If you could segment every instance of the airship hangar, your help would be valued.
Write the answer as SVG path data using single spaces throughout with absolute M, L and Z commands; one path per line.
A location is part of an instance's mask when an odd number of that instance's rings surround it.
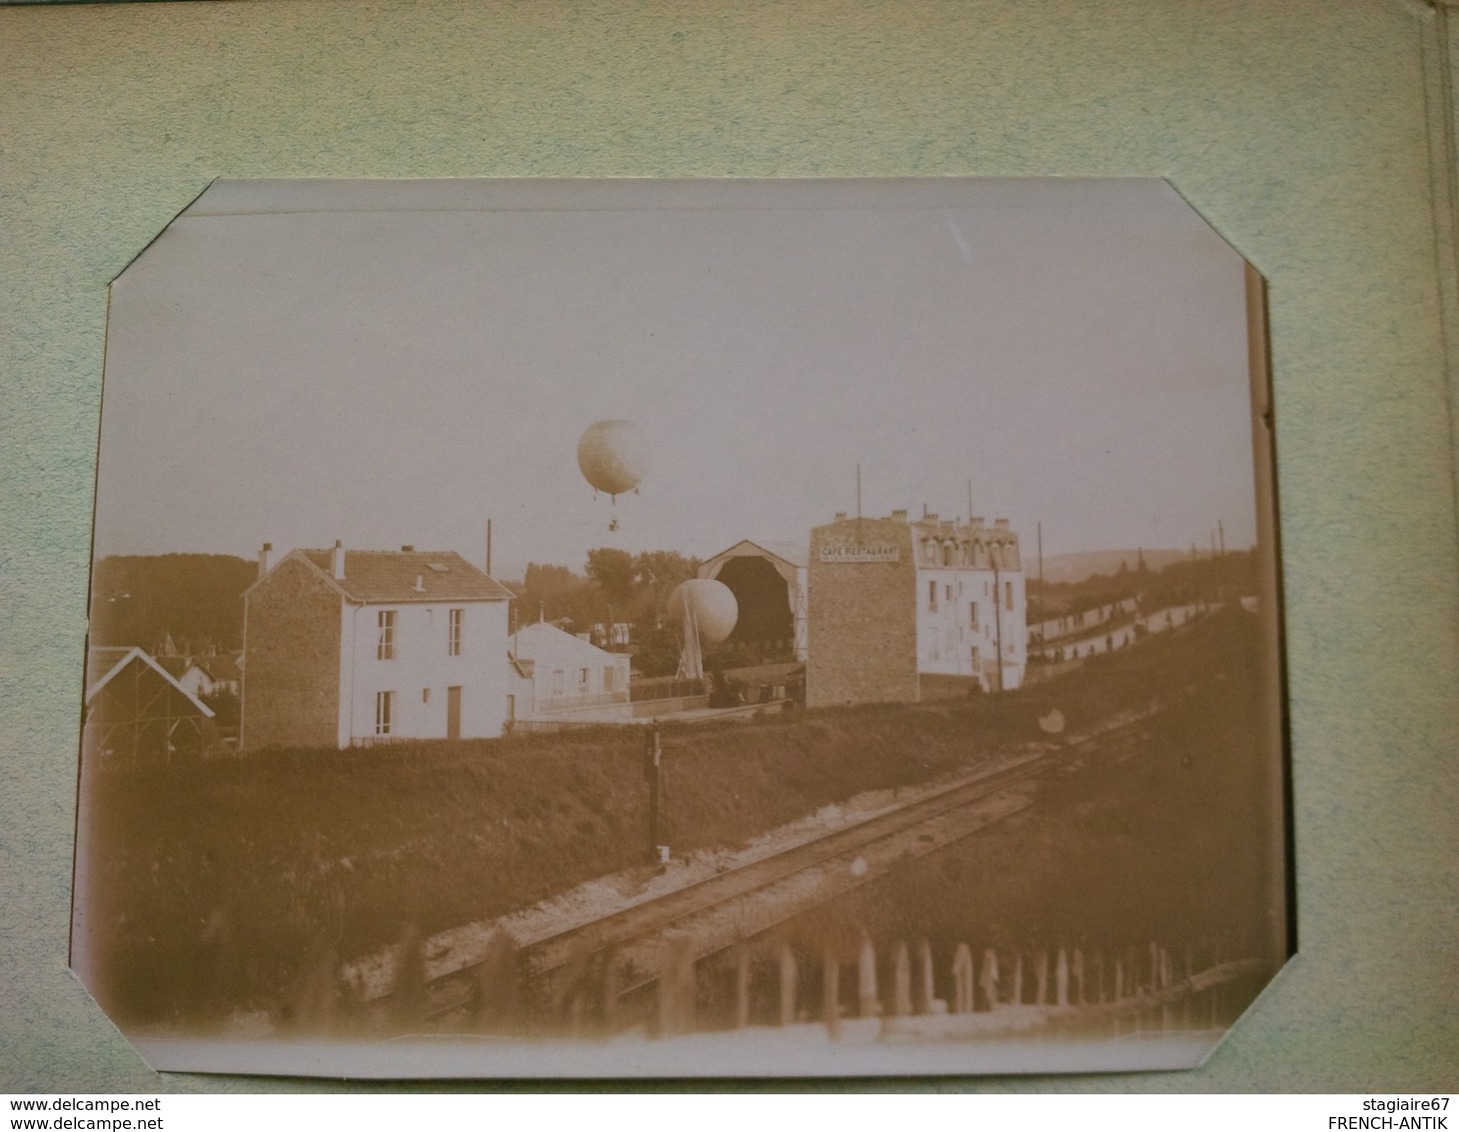
M 719 581 L 734 594 L 740 616 L 725 643 L 746 646 L 747 650 L 765 659 L 805 661 L 807 657 L 807 549 L 786 542 L 744 539 L 702 562 L 697 577 Z

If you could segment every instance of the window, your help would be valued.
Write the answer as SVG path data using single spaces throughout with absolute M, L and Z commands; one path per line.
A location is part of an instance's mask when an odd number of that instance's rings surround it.
M 1011 612 L 1014 608 L 1014 588 L 1012 582 L 1005 582 L 1005 608 Z
M 590 668 L 584 667 L 579 669 L 578 676 L 578 692 L 585 693 L 589 690 L 590 680 Z
M 979 604 L 975 601 L 970 603 L 970 628 L 975 631 L 979 628 Z
M 394 693 L 389 691 L 377 692 L 375 715 L 375 736 L 388 736 L 392 734 Z
M 449 610 L 448 656 L 461 656 L 462 634 L 462 628 L 464 617 L 464 609 L 457 608 Z
M 391 660 L 395 658 L 395 611 L 381 610 L 377 616 L 378 635 L 377 640 L 377 660 Z
M 945 586 L 944 597 L 950 602 L 953 598 L 953 585 L 950 583 Z
M 935 580 L 929 580 L 928 587 L 928 607 L 930 612 L 936 612 L 938 607 L 937 602 L 937 584 Z
M 430 688 L 426 688 L 422 690 L 422 703 L 427 705 L 430 701 Z
M 552 680 L 552 695 L 557 696 L 565 695 L 565 670 L 559 669 L 553 671 Z

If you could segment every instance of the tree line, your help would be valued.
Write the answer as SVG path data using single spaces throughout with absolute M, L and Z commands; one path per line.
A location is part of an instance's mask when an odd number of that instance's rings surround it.
M 596 627 L 628 623 L 636 659 L 635 668 L 649 675 L 669 675 L 677 669 L 679 645 L 671 627 L 664 624 L 664 611 L 670 595 L 681 582 L 696 576 L 702 560 L 673 551 L 655 550 L 635 554 L 607 547 L 589 550 L 581 575 L 563 565 L 530 563 L 521 582 L 506 582 L 517 596 L 514 613 L 518 625 L 544 620 L 573 633 L 595 633 Z

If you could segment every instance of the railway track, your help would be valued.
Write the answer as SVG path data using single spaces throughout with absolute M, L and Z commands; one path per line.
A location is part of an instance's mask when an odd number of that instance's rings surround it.
M 520 967 L 546 1001 L 560 997 L 566 985 L 594 963 L 609 958 L 626 973 L 619 992 L 626 995 L 655 983 L 669 943 L 688 944 L 694 960 L 718 953 L 812 907 L 887 873 L 906 860 L 936 850 L 1018 812 L 1033 802 L 1037 782 L 1046 777 L 1079 769 L 1094 756 L 1117 762 L 1133 755 L 1149 712 L 1122 720 L 1091 735 L 1073 739 L 1060 748 L 1029 754 L 924 795 L 898 808 L 527 944 L 517 953 Z M 431 986 L 432 1015 L 440 1017 L 460 1008 L 473 992 L 474 978 L 468 955 L 454 969 L 436 972 Z

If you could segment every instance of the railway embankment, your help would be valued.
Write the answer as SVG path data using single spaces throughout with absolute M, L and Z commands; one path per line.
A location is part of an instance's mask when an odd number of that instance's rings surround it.
M 107 1009 L 139 1025 L 187 1029 L 251 1018 L 277 1025 L 320 955 L 346 966 L 411 933 L 420 938 L 539 907 L 601 877 L 622 877 L 624 885 L 652 885 L 655 871 L 644 863 L 648 817 L 639 732 L 609 730 L 472 743 L 401 744 L 360 751 L 293 751 L 103 775 L 88 805 L 94 899 L 88 926 L 101 939 Z M 1050 741 L 1037 724 L 1056 706 L 1075 733 L 1173 694 L 1210 667 L 1211 654 L 1250 628 L 1228 617 L 1085 667 L 1074 679 L 1006 695 L 924 706 L 883 706 L 810 712 L 752 722 L 665 729 L 663 740 L 669 841 L 676 859 L 745 852 L 766 834 L 871 796 L 921 790 Z

